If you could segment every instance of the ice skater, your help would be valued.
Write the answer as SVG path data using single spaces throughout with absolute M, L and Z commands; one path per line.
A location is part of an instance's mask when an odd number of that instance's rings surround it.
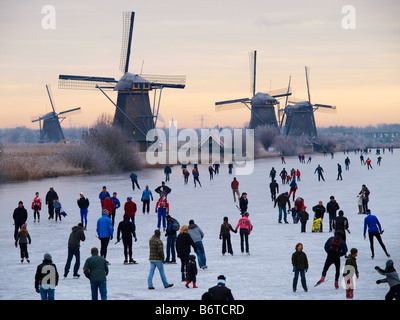
M 380 274 L 385 276 L 387 278 L 381 279 L 376 281 L 376 284 L 387 283 L 388 283 L 390 288 L 389 292 L 385 295 L 385 300 L 400 300 L 400 281 L 399 276 L 394 267 L 394 264 L 392 260 L 388 260 L 386 263 L 386 266 L 384 270 L 377 266 L 375 268 Z
M 295 247 L 295 252 L 293 253 L 291 258 L 292 262 L 294 275 L 292 287 L 293 288 L 293 292 L 296 292 L 297 288 L 298 277 L 300 273 L 301 280 L 301 283 L 304 290 L 306 292 L 308 291 L 305 274 L 308 270 L 309 264 L 308 266 L 308 261 L 307 256 L 303 251 L 303 244 L 301 243 L 297 243 Z
M 319 182 L 322 178 L 323 181 L 325 181 L 323 176 L 323 172 L 324 172 L 323 168 L 318 164 L 317 168 L 315 169 L 314 174 L 317 173 L 318 173 L 318 180 Z
M 375 215 L 372 215 L 370 210 L 368 209 L 366 213 L 368 215 L 367 216 L 364 220 L 364 232 L 363 234 L 365 240 L 366 236 L 366 232 L 368 227 L 369 242 L 370 240 L 371 257 L 373 260 L 374 256 L 374 243 L 373 238 L 375 237 L 378 241 L 381 246 L 387 257 L 390 257 L 382 240 L 381 235 L 383 232 L 381 225 L 378 219 Z

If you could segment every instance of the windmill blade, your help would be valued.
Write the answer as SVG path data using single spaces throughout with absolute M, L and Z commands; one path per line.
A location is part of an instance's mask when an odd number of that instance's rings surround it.
M 150 82 L 152 87 L 174 88 L 178 88 L 181 89 L 185 88 L 186 82 L 186 76 L 184 75 L 156 75 L 144 74 L 140 76 Z
M 101 87 L 104 90 L 113 90 L 117 82 L 114 78 L 104 77 L 81 76 L 69 75 L 59 75 L 59 79 L 58 88 L 61 89 L 84 90 L 97 90 L 97 86 Z
M 290 87 L 286 88 L 285 86 L 285 88 L 277 89 L 269 91 L 268 94 L 274 98 L 285 97 L 289 96 L 293 93 L 292 92 Z
M 67 114 L 65 113 L 70 113 L 69 115 L 75 114 L 80 112 L 81 110 L 81 108 L 79 107 L 77 108 L 75 108 L 60 112 L 59 114 L 58 112 L 58 115 Z
M 215 105 L 215 111 L 223 111 L 235 109 L 240 109 L 245 107 L 249 108 L 248 107 L 246 104 L 246 103 L 250 103 L 252 101 L 248 98 L 243 98 L 241 99 L 231 100 L 216 102 Z
M 51 91 L 49 87 L 50 86 L 46 84 L 46 90 L 48 94 L 52 108 L 53 112 L 55 112 L 55 110 L 53 102 L 50 91 Z
M 256 88 L 256 65 L 257 51 L 255 50 L 250 52 L 249 53 L 249 59 L 250 77 L 250 91 L 254 97 L 255 94 Z
M 249 102 L 252 100 L 248 98 L 240 98 L 242 99 L 229 100 L 217 102 L 216 101 L 215 105 L 218 106 L 226 104 L 237 103 L 237 102 L 242 103 Z
M 123 12 L 123 31 L 122 42 L 120 62 L 120 71 L 124 73 L 124 75 L 127 71 L 128 73 L 131 50 L 131 46 L 133 33 L 133 28 L 134 22 L 135 12 Z
M 315 104 L 313 105 L 319 108 L 321 107 L 324 108 L 336 109 L 336 106 L 327 105 L 321 104 Z
M 309 75 L 310 67 L 305 66 L 306 83 L 307 85 L 308 101 L 311 105 L 310 93 L 309 84 Z

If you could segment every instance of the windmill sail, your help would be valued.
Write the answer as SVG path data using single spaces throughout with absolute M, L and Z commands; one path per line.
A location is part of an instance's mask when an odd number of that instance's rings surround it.
M 123 12 L 123 29 L 122 42 L 120 62 L 120 71 L 124 73 L 128 72 L 129 68 L 130 57 L 131 51 L 131 47 L 133 32 L 134 20 L 135 16 L 135 12 Z
M 58 89 L 62 89 L 85 90 L 97 90 L 96 84 L 104 90 L 113 90 L 117 82 L 114 78 L 104 77 L 83 76 L 67 75 L 59 75 Z

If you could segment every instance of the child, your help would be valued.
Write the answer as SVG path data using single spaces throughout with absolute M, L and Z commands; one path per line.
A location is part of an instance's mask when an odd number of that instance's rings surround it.
M 353 297 L 354 290 L 353 275 L 356 275 L 357 280 L 359 276 L 358 268 L 356 262 L 356 258 L 358 254 L 358 250 L 355 248 L 350 249 L 350 254 L 347 259 L 345 263 L 345 267 L 343 275 L 344 279 L 345 277 L 346 289 L 346 298 L 352 299 Z
M 300 211 L 299 214 L 299 219 L 301 223 L 301 233 L 305 233 L 306 231 L 306 225 L 308 218 L 309 220 L 309 215 L 306 211 L 306 207 L 304 206 L 303 206 Z
M 40 222 L 40 212 L 42 204 L 42 202 L 39 196 L 39 192 L 36 192 L 35 194 L 35 198 L 33 199 L 31 207 L 34 211 L 34 222 L 36 222 L 36 217 L 38 218 L 38 222 Z
M 58 218 L 61 222 L 61 213 L 60 215 L 61 208 L 61 204 L 58 200 L 58 198 L 55 198 L 53 201 L 53 205 L 55 212 L 55 214 L 56 216 L 55 220 L 56 222 Z
M 375 268 L 379 273 L 386 276 L 386 278 L 385 279 L 377 280 L 376 283 L 378 284 L 387 282 L 389 284 L 390 288 L 389 292 L 385 295 L 385 300 L 394 300 L 392 299 L 400 300 L 400 280 L 398 274 L 394 268 L 392 259 L 386 262 L 386 266 L 385 270 L 383 270 L 377 266 Z
M 358 214 L 363 214 L 363 200 L 364 196 L 362 194 L 357 196 L 358 198 L 358 210 L 359 210 Z
M 292 255 L 292 262 L 294 275 L 293 282 L 293 292 L 296 292 L 297 288 L 298 276 L 300 272 L 302 286 L 305 292 L 309 291 L 308 290 L 306 282 L 305 273 L 307 272 L 308 268 L 308 260 L 306 255 L 303 251 L 303 247 L 302 243 L 298 243 L 295 247 L 295 251 Z
M 231 242 L 230 231 L 232 231 L 237 234 L 237 231 L 232 228 L 231 224 L 228 223 L 228 217 L 224 217 L 223 219 L 223 223 L 221 225 L 220 233 L 219 237 L 221 241 L 222 238 L 222 254 L 225 255 L 226 251 L 232 255 L 233 255 L 233 252 Z
M 187 281 L 185 286 L 188 288 L 189 288 L 190 281 L 191 282 L 193 282 L 193 288 L 198 288 L 196 285 L 196 279 L 197 271 L 196 258 L 194 255 L 190 255 L 189 258 L 189 260 L 187 266 Z
M 24 223 L 21 227 L 20 231 L 18 232 L 17 237 L 15 241 L 15 247 L 17 247 L 18 240 L 19 242 L 21 258 L 21 263 L 23 263 L 25 257 L 28 263 L 30 263 L 29 256 L 27 249 L 27 243 L 31 244 L 31 238 L 26 227 L 28 226 Z

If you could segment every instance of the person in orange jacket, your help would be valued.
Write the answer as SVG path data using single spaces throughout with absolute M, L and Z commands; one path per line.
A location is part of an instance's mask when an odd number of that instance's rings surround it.
M 36 192 L 35 195 L 35 197 L 32 202 L 31 209 L 34 210 L 34 222 L 36 222 L 36 217 L 38 220 L 39 223 L 40 221 L 40 211 L 42 206 L 42 202 L 40 197 L 39 196 L 39 192 Z

